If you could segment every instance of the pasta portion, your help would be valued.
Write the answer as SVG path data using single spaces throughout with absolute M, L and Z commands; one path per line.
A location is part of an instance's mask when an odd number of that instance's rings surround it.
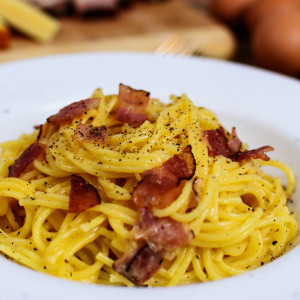
M 120 85 L 119 95 L 103 95 L 101 89 L 97 89 L 91 98 L 71 104 L 49 118 L 31 134 L 23 134 L 18 140 L 1 143 L 0 175 L 0 250 L 7 258 L 37 271 L 68 279 L 91 283 L 132 286 L 136 285 L 159 286 L 173 286 L 215 280 L 242 273 L 268 263 L 284 253 L 297 235 L 298 226 L 294 216 L 287 207 L 287 201 L 295 188 L 295 177 L 289 167 L 278 161 L 270 160 L 265 153 L 273 149 L 268 146 L 248 151 L 246 144 L 240 142 L 234 128 L 231 132 L 224 129 L 216 116 L 208 109 L 195 106 L 186 95 L 170 97 L 170 103 L 165 104 L 156 99 L 150 98 L 149 93 Z M 274 178 L 263 171 L 264 165 L 283 170 L 289 183 L 284 187 L 278 178 Z

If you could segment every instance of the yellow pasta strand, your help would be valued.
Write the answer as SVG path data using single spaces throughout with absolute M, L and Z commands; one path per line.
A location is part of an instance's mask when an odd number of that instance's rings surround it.
M 64 278 L 90 283 L 131 286 L 135 285 L 113 269 L 114 261 L 138 245 L 131 231 L 139 217 L 139 210 L 131 201 L 132 193 L 142 178 L 142 173 L 157 167 L 187 147 L 191 147 L 196 166 L 194 176 L 185 182 L 181 194 L 168 207 L 151 209 L 155 218 L 170 218 L 187 226 L 193 232 L 194 238 L 186 245 L 164 253 L 161 268 L 144 284 L 150 286 L 174 286 L 219 279 L 242 273 L 268 263 L 284 253 L 292 246 L 299 230 L 295 217 L 289 210 L 287 203 L 295 187 L 295 177 L 292 170 L 281 161 L 252 159 L 241 162 L 235 162 L 222 156 L 211 156 L 203 130 L 215 130 L 222 125 L 214 113 L 204 107 L 196 107 L 185 94 L 180 97 L 171 96 L 171 103 L 165 104 L 156 99 L 150 99 L 147 109 L 149 119 L 139 126 L 123 123 L 115 119 L 116 110 L 119 104 L 118 95 L 104 95 L 101 89 L 97 89 L 92 96 L 99 99 L 99 106 L 72 120 L 56 125 L 46 123 L 39 141 L 45 145 L 45 153 L 37 157 L 18 178 L 9 177 L 9 168 L 28 146 L 38 139 L 38 129 L 31 134 L 23 134 L 18 140 L 1 143 L 0 170 L 0 252 L 10 259 L 35 270 Z M 95 187 L 101 199 L 100 203 L 84 211 L 76 213 L 69 212 L 69 205 L 71 189 L 71 177 L 74 173 L 81 176 Z M 105 144 L 74 140 L 74 132 L 79 124 L 107 127 L 109 135 Z M 287 178 L 285 188 L 279 179 L 265 173 L 265 167 L 280 169 Z

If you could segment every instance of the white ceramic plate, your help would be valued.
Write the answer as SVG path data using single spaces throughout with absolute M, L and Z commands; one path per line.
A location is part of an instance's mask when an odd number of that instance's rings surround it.
M 283 161 L 294 168 L 298 179 L 300 174 L 300 82 L 292 79 L 256 69 L 230 63 L 206 59 L 188 58 L 174 58 L 159 57 L 148 54 L 126 53 L 90 53 L 49 57 L 4 64 L 0 65 L 0 141 L 17 138 L 22 132 L 31 132 L 33 126 L 44 122 L 46 117 L 56 112 L 65 105 L 78 100 L 86 98 L 98 87 L 102 87 L 105 94 L 116 93 L 120 82 L 133 87 L 150 91 L 152 96 L 167 101 L 170 94 L 178 95 L 185 93 L 198 105 L 207 107 L 217 113 L 222 123 L 228 128 L 235 126 L 241 140 L 248 143 L 251 148 L 267 145 L 275 146 L 275 151 L 269 156 Z M 277 260 L 254 271 L 230 278 L 209 283 L 171 288 L 119 288 L 84 284 L 60 279 L 33 271 L 0 257 L 0 299 L 6 299 L 109 299 L 113 300 L 118 299 L 233 299 L 242 297 L 244 299 L 291 299 L 300 297 L 300 245 Z M 300 207 L 299 182 L 295 193 L 296 212 Z

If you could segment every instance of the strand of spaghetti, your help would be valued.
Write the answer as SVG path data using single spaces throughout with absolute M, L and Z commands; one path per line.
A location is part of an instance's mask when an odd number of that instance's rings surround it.
M 202 229 L 205 224 L 205 222 L 204 224 L 207 214 L 208 216 L 209 211 L 208 207 L 205 211 L 203 211 L 202 215 L 193 221 L 189 224 L 189 228 L 192 230 L 195 235 L 199 234 L 199 233 Z
M 38 205 L 51 208 L 57 209 L 68 210 L 69 204 L 69 197 L 66 195 L 57 194 L 53 193 L 46 193 L 36 192 L 35 197 L 30 197 L 32 198 L 25 197 L 20 200 L 19 203 L 22 206 L 38 206 Z
M 22 198 L 33 194 L 35 191 L 31 183 L 18 178 L 6 178 L 0 181 L 0 196 L 9 197 L 19 200 Z
M 119 236 L 121 236 L 123 240 L 132 238 L 132 234 L 129 230 L 125 228 L 124 224 L 121 220 L 111 217 L 109 217 L 109 223 L 113 229 L 115 233 Z
M 113 260 L 103 253 L 101 252 L 100 252 L 96 255 L 96 259 L 104 264 L 105 264 L 111 267 L 114 261 L 115 260 Z
M 222 251 L 220 250 L 218 250 L 215 257 L 216 257 L 216 263 L 218 267 L 222 272 L 228 276 L 234 275 L 236 274 L 240 274 L 244 272 L 244 269 L 240 268 L 234 267 L 224 261 L 223 257 L 224 255 Z
M 208 248 L 203 248 L 202 253 L 204 266 L 207 273 L 209 279 L 212 280 L 220 279 L 224 277 L 225 275 L 218 267 L 215 262 L 214 259 L 214 251 Z
M 245 184 L 249 183 L 253 183 L 257 185 L 257 186 L 261 185 L 264 188 L 271 190 L 272 186 L 272 184 L 265 180 L 261 178 L 256 175 L 250 175 L 242 174 L 244 175 L 239 175 L 235 177 L 234 176 L 230 177 L 225 177 L 225 178 L 220 176 L 219 180 L 220 184 L 220 189 L 221 191 L 226 190 L 226 186 L 233 185 Z
M 158 139 L 161 144 L 162 145 L 166 143 L 168 141 L 183 133 L 186 129 L 187 130 L 188 119 L 188 115 L 186 111 L 185 110 L 182 114 L 171 123 L 167 124 L 167 132 L 159 137 Z
M 83 282 L 90 283 L 96 283 L 99 273 L 103 265 L 101 262 L 97 261 L 95 263 L 88 267 L 83 270 L 72 272 L 72 278 L 75 280 L 82 280 Z
M 186 182 L 181 193 L 177 199 L 175 201 L 165 208 L 161 209 L 155 209 L 154 207 L 153 212 L 154 216 L 161 218 L 164 217 L 168 216 L 172 216 L 175 213 L 187 202 L 188 202 L 187 199 L 189 199 L 191 191 L 192 191 L 192 180 L 190 180 Z
M 35 214 L 35 209 L 26 207 L 23 209 L 25 210 L 26 218 L 24 223 L 22 227 L 19 226 L 15 231 L 10 233 L 12 237 L 13 236 L 17 236 L 25 238 L 30 234 L 32 224 L 33 220 L 34 212 Z
M 169 126 L 165 126 L 165 124 L 167 124 L 171 122 L 171 116 L 174 117 L 174 121 L 178 116 L 180 113 L 185 110 L 184 109 L 186 105 L 185 101 L 178 101 L 178 102 L 161 112 L 156 121 L 156 125 L 155 130 L 153 134 L 141 150 L 141 152 L 149 152 L 157 142 L 160 136 L 162 136 L 166 134 Z
M 212 196 L 213 191 L 217 181 L 216 177 L 212 175 L 209 175 L 207 181 L 206 188 L 205 188 L 203 196 L 197 207 L 190 212 L 186 213 L 174 213 L 172 216 L 173 219 L 180 222 L 187 223 L 191 222 L 197 218 L 202 215 L 203 211 L 205 211 L 206 208 L 210 207 Z
M 165 252 L 161 267 L 145 284 L 152 286 L 160 286 L 186 284 L 222 278 L 253 269 L 281 255 L 297 234 L 298 228 L 295 216 L 291 214 L 286 204 L 295 185 L 295 178 L 290 168 L 284 164 L 271 160 L 267 162 L 253 158 L 247 161 L 235 162 L 221 155 L 211 155 L 203 131 L 219 129 L 222 125 L 212 111 L 201 107 L 195 107 L 185 94 L 180 97 L 171 96 L 172 104 L 165 104 L 155 99 L 150 99 L 147 108 L 148 120 L 138 126 L 118 121 L 114 115 L 120 103 L 117 95 L 104 96 L 99 88 L 92 96 L 100 99 L 97 107 L 89 100 L 73 104 L 63 111 L 67 119 L 59 124 L 44 123 L 38 142 L 45 144 L 45 153 L 34 160 L 18 178 L 7 178 L 9 168 L 28 146 L 36 141 L 38 134 L 37 129 L 33 134 L 21 136 L 18 140 L 1 144 L 0 171 L 0 228 L 0 244 L 12 259 L 30 267 L 59 277 L 93 283 L 133 286 L 131 282 L 113 269 L 114 258 L 121 257 L 139 245 L 131 231 L 139 218 L 139 210 L 131 201 L 132 191 L 142 179 L 142 173 L 159 166 L 189 145 L 192 151 L 196 165 L 194 177 L 186 181 L 181 193 L 169 206 L 163 209 L 151 209 L 155 218 L 170 218 L 185 225 L 194 232 L 194 237 L 189 243 L 174 250 Z M 68 213 L 72 173 L 80 176 L 97 188 L 102 203 L 79 213 Z M 108 135 L 106 141 L 100 144 L 91 140 L 76 140 L 76 128 L 81 124 L 107 127 Z M 285 174 L 287 184 L 285 189 L 280 180 L 264 173 L 264 166 L 276 168 Z M 230 133 L 224 128 L 226 138 L 230 141 Z M 243 144 L 240 151 L 247 151 L 247 146 Z M 76 110 L 83 111 L 79 118 Z M 77 116 L 70 120 L 74 111 Z
M 122 236 L 122 240 L 118 237 L 114 239 L 112 239 L 110 244 L 111 248 L 112 249 L 116 250 L 120 253 L 125 253 L 125 252 L 127 248 L 125 244 L 124 243 L 123 238 L 127 235 Z M 128 241 L 131 236 L 129 234 L 128 236 Z
M 196 274 L 200 281 L 200 282 L 204 282 L 208 281 L 208 279 L 206 273 L 204 273 L 203 268 L 204 270 L 203 264 L 201 262 L 200 255 L 198 254 L 196 254 L 192 261 L 193 268 Z
M 3 244 L 0 244 L 0 251 L 8 256 L 12 258 L 16 261 L 37 271 L 42 272 L 43 272 L 43 267 L 32 260 L 32 258 L 29 258 L 24 255 L 21 254 L 12 248 L 7 246 Z
M 129 225 L 134 225 L 136 221 L 138 218 L 138 212 L 133 210 L 133 209 L 122 206 L 117 204 L 109 203 L 101 203 L 101 205 L 96 206 L 90 209 L 92 211 L 102 212 L 104 214 L 111 217 L 119 220 Z
M 239 221 L 228 219 L 230 220 L 226 220 L 217 222 L 206 222 L 203 224 L 202 225 L 202 230 L 200 231 L 204 232 L 209 233 L 221 231 L 226 231 L 226 228 L 236 228 L 240 226 L 240 222 Z M 244 220 L 248 219 L 249 218 L 249 214 L 247 218 L 245 216 Z
M 205 185 L 208 172 L 208 152 L 207 147 L 203 140 L 201 129 L 199 126 L 199 117 L 195 110 L 189 108 L 189 120 L 188 133 L 189 143 L 193 150 L 194 159 L 195 159 L 196 168 L 194 176 L 200 178 Z
M 9 203 L 11 198 L 7 197 L 0 197 L 0 216 L 5 216 L 7 212 L 9 207 Z
M 245 221 L 240 227 L 232 230 L 228 230 L 224 235 L 200 233 L 192 240 L 190 242 L 191 245 L 200 247 L 209 248 L 215 248 L 227 246 L 231 245 L 235 243 L 239 242 L 248 236 L 251 230 L 256 227 L 256 224 L 261 217 L 263 213 L 262 209 L 257 208 L 250 218 Z
M 130 192 L 126 189 L 119 186 L 115 184 L 109 180 L 104 178 L 98 178 L 98 181 L 99 183 L 102 187 L 106 195 L 110 198 L 118 200 L 130 200 L 131 196 Z
M 41 251 L 45 251 L 46 247 L 47 247 L 46 242 L 48 240 L 41 238 L 45 236 L 44 232 L 45 228 L 43 226 L 48 216 L 55 210 L 50 208 L 39 207 L 36 212 L 33 220 L 32 229 L 32 238 L 37 248 Z
M 105 163 L 114 165 L 122 167 L 128 165 L 135 166 L 138 160 L 139 163 L 145 163 L 149 165 L 146 167 L 152 168 L 152 166 L 156 166 L 162 163 L 171 157 L 165 151 L 161 150 L 157 150 L 150 153 L 142 153 L 140 152 L 136 153 L 120 152 L 106 148 L 98 147 L 91 143 L 85 143 L 85 148 L 92 153 L 94 158 L 105 164 Z M 81 150 L 83 155 L 87 158 L 89 152 Z
M 130 145 L 128 144 L 137 144 L 146 143 L 147 141 L 153 133 L 154 128 L 154 124 L 152 124 L 148 121 L 145 121 L 144 123 L 133 132 L 127 132 L 118 134 L 113 135 L 108 137 L 108 144 L 112 144 L 116 147 L 114 149 L 117 151 L 124 151 L 124 149 Z
M 28 239 L 21 238 L 17 236 L 15 237 L 8 234 L 1 229 L 0 230 L 0 242 L 7 245 L 11 245 L 15 244 L 18 247 L 34 248 L 33 244 L 32 246 L 32 241 Z
M 97 114 L 92 123 L 93 126 L 101 126 L 105 121 L 115 105 L 116 105 L 117 101 L 117 98 L 115 97 L 109 99 L 109 101 L 107 101 L 105 96 L 103 94 L 101 90 L 101 93 L 99 88 L 98 92 L 93 94 L 93 97 L 95 97 L 99 98 L 99 103 L 98 110 Z
M 244 252 L 240 255 L 236 257 L 228 257 L 224 258 L 225 263 L 230 264 L 232 267 L 241 269 L 250 268 L 254 268 L 256 264 L 261 264 L 262 261 L 265 256 L 268 249 L 267 247 L 264 247 L 264 242 L 261 235 L 259 231 L 254 231 L 256 232 L 251 233 L 249 241 L 247 247 Z
M 107 218 L 105 215 L 101 215 L 93 219 L 88 221 L 88 222 L 81 224 L 80 227 L 82 231 L 87 232 L 90 230 L 95 229 L 93 228 L 97 227 L 103 223 Z
M 172 277 L 175 276 L 178 269 L 183 260 L 187 253 L 188 249 L 187 247 L 184 247 L 176 249 L 176 258 L 168 270 L 166 276 L 167 274 L 168 279 L 174 278 Z
M 10 229 L 11 228 L 15 231 L 19 229 L 20 227 L 16 220 L 13 211 L 12 213 L 12 208 L 10 207 L 8 207 L 6 215 L 9 225 Z
M 271 166 L 282 170 L 285 174 L 288 180 L 287 182 L 286 192 L 286 196 L 289 198 L 294 190 L 296 181 L 295 176 L 293 172 L 290 167 L 289 167 L 285 164 L 279 161 L 274 160 L 269 160 L 271 161 L 262 161 L 261 160 L 260 165 L 265 166 Z
M 110 273 L 109 280 L 110 283 L 116 283 L 121 284 L 119 283 L 123 284 L 128 287 L 133 287 L 134 285 L 134 284 L 123 276 L 111 270 L 107 271 Z
M 66 150 L 65 153 L 66 158 L 80 170 L 77 174 L 83 171 L 90 174 L 97 175 L 103 171 L 113 172 L 130 173 L 142 173 L 148 169 L 151 169 L 158 166 L 162 164 L 161 158 L 157 159 L 150 159 L 148 160 L 136 159 L 140 164 L 133 163 L 129 164 L 123 164 L 119 166 L 116 164 L 110 164 L 108 158 L 108 163 L 101 163 L 100 165 L 98 161 L 94 161 L 88 157 L 88 155 L 82 151 L 75 155 L 71 152 Z M 122 158 L 119 159 L 122 161 Z
M 76 230 L 75 235 L 73 231 L 73 234 L 68 236 L 67 240 L 65 240 L 63 244 L 58 245 L 56 243 L 54 248 L 52 248 L 52 241 L 46 251 L 47 257 L 46 263 L 47 267 L 52 269 L 52 272 L 58 273 L 65 273 L 62 266 L 66 265 L 65 261 L 70 261 L 70 258 L 79 250 L 87 244 L 95 240 L 100 234 L 98 228 L 94 228 L 94 229 L 88 232 L 81 232 L 78 230 Z M 56 239 L 59 237 L 57 235 Z
M 210 110 L 203 107 L 194 107 L 194 109 L 197 113 L 199 116 L 199 123 L 202 129 L 205 130 L 213 129 L 213 130 L 217 129 L 221 125 L 216 115 Z
M 248 209 L 242 214 L 239 212 L 228 212 L 225 210 L 221 210 L 219 211 L 220 217 L 220 219 L 227 220 L 229 220 L 233 222 L 240 222 L 238 223 L 244 222 L 251 217 L 252 213 L 252 209 L 249 209 L 249 206 Z
M 182 279 L 182 278 L 186 272 L 191 262 L 193 257 L 195 254 L 195 248 L 193 247 L 188 247 L 186 252 L 185 253 L 181 255 L 182 260 L 178 266 L 175 273 L 174 274 L 168 284 L 168 286 L 174 286 L 178 284 Z
M 71 188 L 71 184 L 70 177 L 67 177 L 67 179 L 65 178 L 59 179 L 59 181 L 54 182 L 46 188 L 46 192 L 49 193 L 56 193 L 65 194 L 69 194 Z
M 286 195 L 283 189 L 282 190 L 281 182 L 279 178 L 276 178 L 274 181 L 274 189 L 276 196 L 276 198 L 280 201 L 276 201 L 278 202 L 273 206 L 275 207 L 279 205 L 283 207 L 284 206 L 286 205 L 287 199 L 285 195 Z

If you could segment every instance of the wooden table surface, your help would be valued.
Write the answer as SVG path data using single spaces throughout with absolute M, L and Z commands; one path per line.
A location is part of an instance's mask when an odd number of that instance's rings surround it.
M 147 1 L 135 2 L 127 8 L 124 8 L 112 16 L 108 17 L 87 18 L 76 16 L 63 17 L 59 19 L 61 23 L 61 30 L 53 41 L 48 45 L 39 44 L 20 34 L 14 34 L 10 49 L 6 50 L 0 50 L 0 62 L 5 62 L 32 57 L 62 53 L 89 51 L 104 51 L 113 50 L 136 51 L 153 51 L 173 32 L 178 32 L 183 36 L 187 36 L 190 42 L 199 44 L 205 55 L 228 59 L 232 57 L 236 46 L 235 39 L 231 31 L 224 25 L 218 22 L 203 10 L 193 8 L 185 3 L 181 0 L 168 0 L 164 1 Z

